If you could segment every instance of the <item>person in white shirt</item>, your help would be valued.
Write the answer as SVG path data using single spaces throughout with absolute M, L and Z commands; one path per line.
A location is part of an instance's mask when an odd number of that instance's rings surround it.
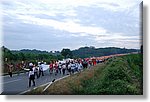
M 31 87 L 31 80 L 33 82 L 33 86 L 35 86 L 35 80 L 34 82 L 35 77 L 33 68 L 34 67 L 30 68 L 29 73 L 29 87 Z
M 77 60 L 75 63 L 75 71 L 78 72 L 78 65 L 79 67 Z
M 59 62 L 58 67 L 59 73 L 61 74 L 62 65 L 61 62 Z
M 43 67 L 42 63 L 40 63 L 39 68 L 39 77 L 40 77 L 42 73 L 42 76 L 44 76 Z
M 73 75 L 74 73 L 75 67 L 75 63 L 73 62 L 71 62 L 71 71 Z
M 38 72 L 39 74 L 38 66 L 34 66 L 33 68 L 34 70 L 34 74 L 37 78 L 38 80 L 39 77 Z
M 31 69 L 33 65 L 32 61 L 30 64 L 29 62 L 29 69 L 31 66 Z
M 82 63 L 80 61 L 78 64 L 78 69 L 80 73 L 83 68 Z
M 62 65 L 62 70 L 64 76 L 65 74 L 66 68 L 66 64 L 64 62 Z
M 68 67 L 68 71 L 70 75 L 71 73 L 71 62 L 69 62 Z

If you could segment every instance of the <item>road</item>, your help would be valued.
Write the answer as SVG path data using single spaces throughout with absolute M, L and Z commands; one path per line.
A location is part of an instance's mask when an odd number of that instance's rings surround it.
M 35 79 L 36 85 L 35 87 L 30 87 L 29 89 L 28 84 L 29 81 L 28 76 L 28 72 L 24 73 L 22 73 L 19 75 L 13 75 L 13 77 L 5 76 L 1 76 L 3 79 L 3 83 L 1 83 L 0 84 L 2 84 L 3 88 L 3 92 L 0 94 L 7 95 L 14 95 L 19 94 L 30 89 L 32 89 L 39 86 L 47 83 L 52 81 L 54 79 L 58 79 L 63 77 L 67 75 L 66 73 L 66 75 L 58 74 L 55 76 L 54 74 L 50 75 L 48 70 L 45 70 L 44 72 L 44 76 L 41 76 L 41 77 L 37 79 L 37 78 Z

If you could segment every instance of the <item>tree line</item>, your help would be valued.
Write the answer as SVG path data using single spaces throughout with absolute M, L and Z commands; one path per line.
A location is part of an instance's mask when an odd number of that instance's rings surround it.
M 36 60 L 36 62 L 40 61 L 44 61 L 49 62 L 51 60 L 61 60 L 65 57 L 62 56 L 62 54 L 55 54 L 55 55 L 50 52 L 43 51 L 33 50 L 27 50 L 13 51 L 12 49 L 12 51 L 7 48 L 3 46 L 1 52 L 2 50 L 2 57 L 4 62 L 9 62 L 16 61 L 14 62 L 23 61 L 30 61 L 35 62 Z
M 75 50 L 72 52 L 74 57 L 79 58 L 77 57 L 84 58 L 95 57 L 106 56 L 116 54 L 121 54 L 134 52 L 138 52 L 141 50 L 135 49 L 130 49 L 122 48 L 112 47 L 100 48 L 96 48 L 92 46 L 90 47 L 82 47 L 76 50 Z
M 135 52 L 140 51 L 136 49 L 117 48 L 115 47 L 100 48 L 90 47 L 82 47 L 76 50 L 72 50 L 72 51 L 69 49 L 63 49 L 60 51 L 54 51 L 56 52 L 49 51 L 51 52 L 46 51 L 34 50 L 36 49 L 32 50 L 27 49 L 14 51 L 15 50 L 10 50 L 7 48 L 3 46 L 4 47 L 0 47 L 2 48 L 2 53 L 3 61 L 47 61 L 45 62 L 52 60 L 61 60 L 65 58 L 82 58 L 97 57 L 110 55 L 115 54 L 119 54 Z

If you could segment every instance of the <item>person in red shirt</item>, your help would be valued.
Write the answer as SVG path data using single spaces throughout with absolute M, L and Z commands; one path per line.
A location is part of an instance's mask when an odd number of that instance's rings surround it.
M 53 63 L 51 61 L 49 67 L 50 68 L 49 71 L 51 75 L 53 72 Z
M 94 67 L 96 64 L 96 59 L 92 59 L 93 65 Z

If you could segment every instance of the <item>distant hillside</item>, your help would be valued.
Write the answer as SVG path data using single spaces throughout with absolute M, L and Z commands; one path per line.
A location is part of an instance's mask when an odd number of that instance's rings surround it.
M 76 50 L 73 50 L 72 52 L 74 57 L 75 57 L 79 58 L 77 57 L 84 58 L 96 56 L 95 57 L 101 56 L 105 56 L 115 54 L 120 54 L 127 53 L 136 52 L 140 51 L 136 49 L 132 49 L 120 48 L 112 47 L 102 48 L 88 47 L 82 47 Z
M 45 60 L 49 62 L 49 61 L 54 59 L 57 60 L 59 59 L 60 60 L 64 58 L 64 57 L 61 53 L 60 51 L 53 51 L 55 52 L 49 51 L 42 51 L 34 49 L 32 50 L 28 49 L 16 50 L 11 50 L 3 46 L 2 49 L 3 56 L 4 60 L 3 58 L 4 61 L 6 57 L 9 61 L 17 61 L 24 60 L 22 61 L 28 60 L 26 61 L 34 60 L 32 61 L 39 60 Z M 115 47 L 100 48 L 90 47 L 82 47 L 76 50 L 72 50 L 71 52 L 73 56 L 73 58 L 83 58 L 94 57 L 105 56 L 115 54 L 121 54 L 126 53 L 137 52 L 140 50 L 134 49 L 117 48 Z M 68 53 L 67 51 L 66 53 Z
M 42 51 L 34 49 L 32 50 L 27 49 L 23 49 L 21 50 L 11 50 L 13 54 L 14 53 L 29 53 L 42 54 L 46 54 L 50 52 L 46 51 Z
M 43 60 L 49 62 L 51 60 L 57 60 L 61 59 L 60 60 L 64 58 L 60 55 L 60 52 L 56 51 L 54 52 L 56 53 L 46 51 L 42 51 L 34 49 L 34 50 L 27 49 L 19 50 L 11 50 L 3 46 L 4 47 L 1 47 L 3 55 L 3 61 L 10 62 L 16 62 L 14 63 L 21 61 L 30 61 L 34 62 L 38 60 L 39 61 Z
M 12 50 L 10 51 L 14 54 L 19 53 L 30 54 L 28 53 L 37 54 L 47 54 L 56 55 L 60 55 L 60 52 L 58 51 L 51 52 L 53 51 L 51 51 L 47 52 L 49 51 L 44 51 L 33 49 L 34 50 L 27 49 L 24 49 L 20 50 Z

